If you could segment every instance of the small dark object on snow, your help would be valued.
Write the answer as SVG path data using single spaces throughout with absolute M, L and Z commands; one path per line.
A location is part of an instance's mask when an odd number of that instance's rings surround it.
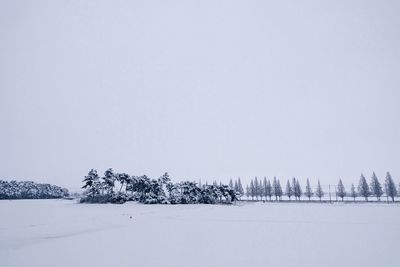
M 130 216 L 130 219 L 132 219 L 132 216 Z

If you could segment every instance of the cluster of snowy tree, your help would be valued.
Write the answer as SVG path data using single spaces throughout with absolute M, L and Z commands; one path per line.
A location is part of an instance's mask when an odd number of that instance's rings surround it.
M 19 182 L 14 180 L 10 181 L 6 181 L 0 180 L 0 199 L 43 199 L 62 198 L 68 196 L 68 190 L 55 185 L 45 184 L 36 183 L 31 181 L 21 181 Z
M 81 200 L 81 203 L 123 203 L 127 201 L 136 201 L 147 204 L 191 204 L 202 203 L 206 204 L 223 203 L 231 203 L 239 198 L 235 190 L 226 185 L 214 183 L 211 185 L 206 184 L 202 185 L 195 182 L 187 181 L 176 183 L 171 182 L 170 176 L 166 173 L 157 179 L 151 179 L 145 175 L 139 176 L 132 176 L 125 173 L 116 173 L 110 168 L 100 177 L 96 170 L 92 169 L 84 179 L 84 183 L 85 195 Z
M 315 196 L 321 201 L 325 194 L 319 180 L 315 189 L 313 190 L 308 179 L 307 179 L 304 193 L 299 182 L 295 177 L 292 181 L 288 180 L 286 184 L 285 190 L 283 190 L 280 181 L 274 176 L 272 183 L 265 177 L 263 180 L 258 180 L 257 177 L 253 180 L 250 183 L 246 188 L 246 195 L 248 199 L 272 200 L 274 196 L 276 201 L 282 200 L 282 196 L 286 196 L 290 202 L 293 197 L 296 201 L 300 201 L 302 196 L 305 196 L 310 201 L 313 196 Z M 393 202 L 400 191 L 400 183 L 399 186 L 399 191 L 398 191 L 390 173 L 387 172 L 383 188 L 375 173 L 372 174 L 370 185 L 362 173 L 356 190 L 354 184 L 351 185 L 350 192 L 347 192 L 341 179 L 339 179 L 338 185 L 334 187 L 335 192 L 333 193 L 343 201 L 345 197 L 351 197 L 355 201 L 357 197 L 363 197 L 367 202 L 370 196 L 376 197 L 378 202 L 385 193 L 387 200 L 391 199 Z

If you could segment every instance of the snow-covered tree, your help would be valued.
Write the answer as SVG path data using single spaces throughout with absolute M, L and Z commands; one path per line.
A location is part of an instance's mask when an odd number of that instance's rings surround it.
M 100 194 L 101 189 L 101 185 L 99 176 L 96 169 L 91 169 L 88 174 L 89 175 L 85 176 L 83 181 L 85 184 L 81 187 L 84 189 L 86 189 L 86 194 L 90 196 L 94 196 Z
M 293 196 L 293 189 L 291 185 L 289 180 L 287 180 L 285 192 L 286 196 L 289 198 L 289 202 L 291 199 L 292 194 Z
M 260 195 L 260 188 L 257 177 L 255 177 L 254 182 L 254 191 L 256 192 L 254 192 L 256 199 L 257 201 L 258 199 L 258 198 Z
M 265 176 L 262 182 L 262 194 L 265 199 L 266 200 L 267 200 L 267 196 L 266 192 L 267 180 Z
M 275 200 L 280 200 L 281 197 L 283 193 L 280 183 L 280 181 L 275 177 L 274 176 L 273 184 L 272 188 L 274 196 L 275 196 Z
M 264 189 L 263 184 L 261 179 L 259 179 L 258 182 L 258 196 L 259 196 L 261 200 L 263 200 L 264 194 Z
M 112 194 L 114 191 L 115 182 L 116 178 L 116 174 L 114 172 L 112 168 L 110 168 L 105 171 L 103 179 L 103 184 L 104 188 L 108 194 Z
M 160 182 L 160 183 L 165 184 L 166 184 L 171 181 L 170 177 L 168 173 L 169 172 L 166 172 L 159 178 Z
M 166 188 L 168 192 L 168 199 L 169 203 L 173 204 L 177 204 L 179 203 L 181 198 L 181 194 L 179 184 L 175 184 L 171 182 L 169 182 L 166 184 Z M 207 185 L 206 186 L 207 188 Z
M 302 189 L 300 184 L 298 180 L 294 178 L 293 179 L 293 185 L 292 183 L 295 198 L 299 200 L 299 202 L 302 195 Z
M 323 195 L 324 197 L 324 192 L 320 184 L 320 183 L 319 179 L 318 182 L 317 187 L 315 192 L 317 197 L 318 197 L 321 202 Z
M 229 183 L 229 187 L 230 189 L 234 189 L 234 185 L 232 179 L 230 179 Z
M 371 178 L 370 189 L 371 189 L 371 193 L 376 196 L 377 200 L 380 201 L 380 197 L 382 196 L 383 192 L 382 187 L 374 171 L 373 174 Z
M 185 181 L 180 183 L 181 192 L 181 196 L 180 203 L 185 204 L 190 204 L 199 203 L 199 198 L 200 200 L 201 193 L 200 189 L 196 186 L 196 183 L 188 181 Z M 217 195 L 220 201 L 222 198 L 222 192 L 218 190 Z
M 387 196 L 387 199 L 389 196 L 392 200 L 393 203 L 394 201 L 394 199 L 397 194 L 396 186 L 395 183 L 394 183 L 390 173 L 388 172 L 387 172 L 385 180 L 385 192 Z
M 126 192 L 130 192 L 131 197 L 132 196 L 136 190 L 137 181 L 137 177 L 135 176 L 129 176 L 127 181 L 126 184 Z
M 123 188 L 123 186 L 127 184 L 129 180 L 130 176 L 128 174 L 124 173 L 119 173 L 121 174 L 116 174 L 116 179 L 120 184 L 120 185 L 119 191 L 120 193 Z
M 371 194 L 370 191 L 368 184 L 363 174 L 362 173 L 359 182 L 358 189 L 359 195 L 364 197 L 367 202 L 370 195 Z
M 276 177 L 274 177 L 272 185 L 272 193 L 275 197 L 275 200 L 278 200 L 278 192 L 277 187 L 278 185 Z
M 305 191 L 305 195 L 308 199 L 310 201 L 313 194 L 311 186 L 308 178 L 307 178 Z
M 279 178 L 277 184 L 277 190 L 278 196 L 280 201 L 283 194 L 282 188 L 280 182 Z
M 250 192 L 250 194 L 253 201 L 254 199 L 254 197 L 256 193 L 256 189 L 253 181 L 252 179 L 250 182 L 250 188 L 249 186 Z
M 339 179 L 339 182 L 337 188 L 337 196 L 341 198 L 342 200 L 343 202 L 344 200 L 344 198 L 346 195 L 345 187 L 344 186 L 341 179 Z
M 246 185 L 246 195 L 247 199 L 249 199 L 251 195 L 251 191 L 248 185 Z
M 239 176 L 238 181 L 238 189 L 239 195 L 240 197 L 244 195 L 244 190 Z
M 265 183 L 264 190 L 265 192 L 264 193 L 266 200 L 267 198 L 268 197 L 271 202 L 272 192 L 272 187 L 270 181 L 266 179 L 266 176 L 264 179 Z
M 65 197 L 69 195 L 68 190 L 55 185 L 36 183 L 32 181 L 14 181 L 16 180 L 8 181 L 4 181 L 0 180 L 0 199 L 46 199 L 61 198 Z M 89 184 L 84 188 L 90 189 L 88 188 L 93 188 L 93 183 L 90 183 L 88 180 L 84 183 Z
M 350 195 L 353 199 L 354 202 L 357 196 L 357 194 L 354 184 L 351 185 L 351 190 Z

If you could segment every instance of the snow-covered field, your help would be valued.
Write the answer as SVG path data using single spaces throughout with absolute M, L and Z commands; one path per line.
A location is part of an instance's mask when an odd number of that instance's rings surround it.
M 61 200 L 23 200 L 9 201 L 0 201 L 0 258 L 2 267 L 15 266 L 163 266 L 314 266 L 399 266 L 398 245 L 400 241 L 400 206 L 384 204 L 305 204 L 251 203 L 228 206 L 221 205 L 146 205 L 131 203 L 120 205 L 95 205 L 77 204 L 73 201 Z

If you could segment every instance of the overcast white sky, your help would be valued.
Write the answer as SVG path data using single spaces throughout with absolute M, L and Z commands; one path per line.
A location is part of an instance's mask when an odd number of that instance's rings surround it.
M 189 179 L 228 180 L 239 176 L 244 180 L 257 176 L 278 177 L 285 180 L 294 176 L 303 181 L 308 177 L 315 181 L 318 177 L 323 184 L 334 183 L 341 177 L 346 184 L 357 182 L 361 171 L 369 178 L 374 169 L 382 181 L 386 171 L 391 171 L 397 182 L 400 176 L 400 1 L 260 1 L 48 1 L 0 1 L 0 179 L 29 179 L 76 188 L 91 167 L 103 172 L 108 167 L 131 174 L 157 177 L 167 170 L 174 180 Z

